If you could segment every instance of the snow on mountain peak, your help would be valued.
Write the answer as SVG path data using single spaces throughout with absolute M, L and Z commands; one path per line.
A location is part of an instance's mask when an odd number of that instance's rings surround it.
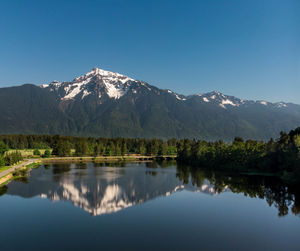
M 283 102 L 279 102 L 275 104 L 278 108 L 288 107 L 287 106 L 287 104 Z
M 196 96 L 201 97 L 202 101 L 206 103 L 211 103 L 209 102 L 216 104 L 225 109 L 228 105 L 233 106 L 239 106 L 242 104 L 244 104 L 244 101 L 240 99 L 236 98 L 232 96 L 228 96 L 216 91 L 212 91 L 204 94 L 197 94 L 193 96 Z
M 168 89 L 167 88 L 167 92 L 170 94 L 173 94 L 176 98 L 177 99 L 181 101 L 185 101 L 186 99 L 187 98 L 183 95 L 178 94 Z
M 74 81 L 90 78 L 97 76 L 103 79 L 110 81 L 119 81 L 122 83 L 124 83 L 130 80 L 133 81 L 135 80 L 124 75 L 120 74 L 116 72 L 112 72 L 108 71 L 95 67 L 89 72 L 82 76 L 80 76 L 74 79 Z
M 83 99 L 91 95 L 101 98 L 107 97 L 109 98 L 118 99 L 125 95 L 130 89 L 130 93 L 137 95 L 139 88 L 145 89 L 156 92 L 159 96 L 160 92 L 158 88 L 153 88 L 145 82 L 132 79 L 125 75 L 105 70 L 96 67 L 82 76 L 76 77 L 72 82 L 64 82 L 54 81 L 48 84 L 44 84 L 40 85 L 41 88 L 45 88 L 57 94 L 62 101 L 75 99 L 75 97 Z M 284 108 L 289 105 L 283 102 L 272 103 L 262 100 L 257 101 L 245 100 L 223 94 L 217 91 L 215 91 L 187 96 L 176 93 L 167 88 L 166 92 L 174 96 L 178 100 L 185 101 L 192 97 L 198 97 L 204 103 L 212 105 L 216 105 L 224 109 L 231 107 L 238 107 L 242 105 L 247 106 L 253 104 L 258 104 L 264 106 L 273 106 L 277 108 Z
M 55 81 L 48 84 L 41 85 L 42 88 L 50 88 L 51 91 L 56 91 L 60 94 L 61 100 L 67 100 L 74 99 L 77 95 L 81 95 L 82 99 L 95 92 L 99 98 L 105 93 L 111 98 L 118 99 L 128 92 L 131 82 L 135 82 L 135 80 L 124 75 L 114 72 L 112 72 L 101 69 L 95 67 L 87 73 L 81 76 L 77 77 L 71 82 L 61 82 Z

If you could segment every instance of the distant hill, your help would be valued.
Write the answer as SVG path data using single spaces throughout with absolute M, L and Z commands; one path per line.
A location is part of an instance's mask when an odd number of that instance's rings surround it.
M 60 82 L 56 81 L 39 86 L 28 84 L 16 87 L 0 88 L 0 134 L 56 134 L 82 136 L 126 137 L 191 138 L 199 138 L 207 140 L 230 140 L 236 136 L 263 140 L 272 137 L 278 137 L 280 130 L 287 131 L 300 126 L 300 105 L 282 102 L 272 103 L 265 101 L 257 101 L 245 100 L 215 92 L 186 96 L 178 94 L 170 90 L 163 90 L 142 81 L 132 79 L 120 74 L 96 68 L 82 76 L 76 78 L 70 82 Z

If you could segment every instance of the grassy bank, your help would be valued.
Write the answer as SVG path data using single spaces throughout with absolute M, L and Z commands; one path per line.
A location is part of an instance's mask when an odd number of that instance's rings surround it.
M 163 156 L 151 156 L 129 155 L 125 156 L 99 156 L 95 157 L 91 156 L 77 157 L 61 157 L 39 158 L 31 159 L 33 163 L 21 167 L 16 170 L 12 170 L 10 173 L 5 176 L 0 178 L 0 186 L 4 185 L 15 179 L 18 179 L 26 177 L 29 171 L 33 168 L 39 167 L 41 163 L 55 163 L 78 162 L 113 162 L 136 161 L 142 161 L 165 160 L 173 160 L 177 157 L 173 155 Z M 1 167 L 0 172 L 8 170 L 14 166 Z
M 11 168 L 11 166 L 2 166 L 4 167 L 0 167 L 0 173 L 3 171 L 5 171 Z
M 45 163 L 54 162 L 67 162 L 69 161 L 82 162 L 97 161 L 95 162 L 104 161 L 151 161 L 157 159 L 163 159 L 161 160 L 168 159 L 176 159 L 176 156 L 143 156 L 133 155 L 129 155 L 127 156 L 99 156 L 95 157 L 91 156 L 77 157 L 54 157 L 41 159 L 41 161 Z
M 0 178 L 0 186 L 6 185 L 7 184 L 11 181 L 15 179 L 20 179 L 25 178 L 28 176 L 28 172 L 33 168 L 36 168 L 40 166 L 40 160 L 37 159 L 37 162 L 29 164 L 25 166 L 23 166 L 17 169 L 12 171 L 6 175 Z M 5 170 L 1 170 L 3 171 L 7 170 L 13 167 L 9 166 L 9 167 L 5 167 Z

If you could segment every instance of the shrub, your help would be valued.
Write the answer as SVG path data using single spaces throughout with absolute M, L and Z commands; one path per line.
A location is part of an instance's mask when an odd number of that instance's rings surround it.
M 39 155 L 40 157 L 41 153 L 38 149 L 35 149 L 33 153 L 33 155 Z
M 50 150 L 48 149 L 46 149 L 43 155 L 44 158 L 50 157 L 51 155 Z
M 15 164 L 22 160 L 23 160 L 23 158 L 20 152 L 19 151 L 16 151 L 9 153 L 4 156 L 5 165 L 7 165 L 7 166 Z

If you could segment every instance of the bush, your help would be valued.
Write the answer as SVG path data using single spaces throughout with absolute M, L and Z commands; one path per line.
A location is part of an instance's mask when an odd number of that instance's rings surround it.
M 20 170 L 16 170 L 11 174 L 15 177 L 23 177 L 27 175 L 28 173 L 26 169 L 18 169 Z
M 49 149 L 46 149 L 42 157 L 46 158 L 51 157 L 51 153 Z
M 7 165 L 7 166 L 15 164 L 22 160 L 23 160 L 23 158 L 20 152 L 19 151 L 16 151 L 9 153 L 4 156 L 5 165 Z
M 40 156 L 41 154 L 41 152 L 37 149 L 35 149 L 33 153 L 33 155 L 37 155 Z

